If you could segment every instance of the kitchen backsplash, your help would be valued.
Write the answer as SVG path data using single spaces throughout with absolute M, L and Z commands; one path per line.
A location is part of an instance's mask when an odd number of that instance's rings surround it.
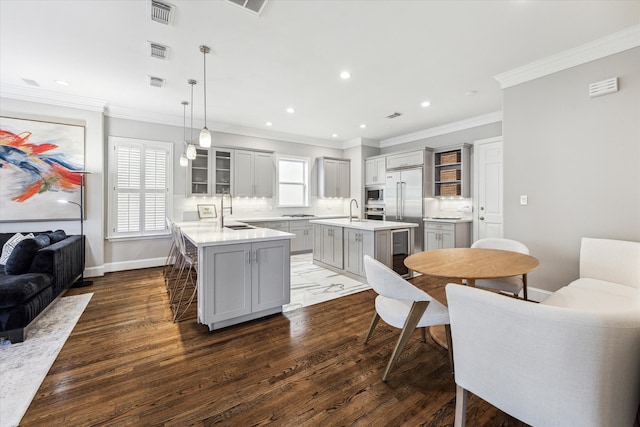
M 311 206 L 307 207 L 275 207 L 273 199 L 259 198 L 233 198 L 233 215 L 225 214 L 225 217 L 234 218 L 247 218 L 278 217 L 288 214 L 336 215 L 348 215 L 349 209 L 348 207 L 349 199 L 315 199 L 311 201 Z M 174 195 L 173 205 L 174 220 L 181 221 L 198 220 L 197 207 L 198 204 L 214 204 L 219 212 L 220 206 L 220 197 L 186 197 L 179 195 Z M 225 207 L 228 206 L 228 199 L 225 199 Z
M 425 217 L 458 217 L 471 219 L 473 210 L 473 200 L 470 198 L 455 198 L 450 199 L 444 198 L 424 198 L 424 205 Z

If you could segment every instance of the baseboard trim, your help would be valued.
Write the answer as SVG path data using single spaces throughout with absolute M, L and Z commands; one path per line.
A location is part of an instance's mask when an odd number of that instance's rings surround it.
M 166 261 L 166 257 L 161 257 L 159 258 L 154 258 L 139 260 L 128 261 L 108 263 L 104 264 L 103 270 L 105 273 L 139 269 L 155 267 L 164 266 Z
M 553 293 L 553 292 L 546 290 L 538 288 L 528 287 L 528 299 L 532 301 L 538 302 L 542 302 L 543 301 Z M 522 296 L 522 292 L 521 291 L 520 296 Z

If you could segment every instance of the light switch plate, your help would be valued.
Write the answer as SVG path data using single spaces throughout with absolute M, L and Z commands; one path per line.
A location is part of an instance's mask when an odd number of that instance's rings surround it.
M 523 205 L 527 205 L 528 203 L 528 196 L 526 195 L 521 195 L 520 198 L 520 204 Z

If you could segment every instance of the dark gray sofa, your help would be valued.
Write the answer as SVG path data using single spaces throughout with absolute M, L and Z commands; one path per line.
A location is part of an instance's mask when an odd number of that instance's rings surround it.
M 32 233 L 37 237 L 26 243 L 20 241 L 14 251 L 22 244 L 26 256 L 21 259 L 14 258 L 11 265 L 0 265 L 0 338 L 8 339 L 13 343 L 22 342 L 26 335 L 26 329 L 35 318 L 46 309 L 48 305 L 67 289 L 81 276 L 83 240 L 79 235 L 66 236 L 62 230 Z M 0 249 L 15 233 L 0 233 Z M 9 274 L 17 271 L 25 271 L 18 274 Z

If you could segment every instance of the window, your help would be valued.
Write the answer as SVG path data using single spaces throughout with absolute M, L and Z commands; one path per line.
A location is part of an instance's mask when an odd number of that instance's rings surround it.
M 172 187 L 173 153 L 173 144 L 169 143 L 116 137 L 109 137 L 109 186 L 110 190 L 109 207 L 109 237 L 135 237 L 168 234 L 165 218 L 170 215 Z
M 308 206 L 309 195 L 308 172 L 309 158 L 288 157 L 283 156 L 278 158 L 278 206 L 300 206 L 298 207 Z

